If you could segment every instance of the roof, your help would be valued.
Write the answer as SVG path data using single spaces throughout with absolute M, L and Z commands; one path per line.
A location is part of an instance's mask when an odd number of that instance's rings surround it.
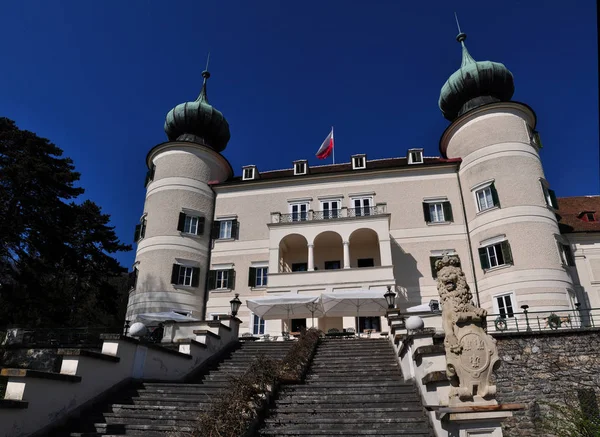
M 600 232 L 600 221 L 597 220 L 600 218 L 600 195 L 592 196 L 578 196 L 561 198 L 557 198 L 559 207 L 558 214 L 560 216 L 559 225 L 561 233 L 594 232 Z M 596 222 L 587 222 L 578 217 L 581 213 L 586 212 L 596 212 Z
M 457 163 L 461 162 L 460 158 L 447 159 L 439 157 L 423 157 L 423 164 L 408 164 L 408 160 L 405 156 L 404 157 L 388 158 L 383 159 L 367 160 L 366 169 L 361 169 L 353 170 L 350 162 L 345 163 L 315 166 L 309 166 L 307 175 L 294 175 L 294 168 L 266 171 L 261 171 L 257 168 L 259 172 L 259 179 L 250 181 L 242 181 L 242 176 L 236 176 L 223 183 L 213 185 L 220 186 L 241 183 L 239 182 L 247 183 L 265 180 L 272 180 L 288 178 L 302 178 L 319 175 L 345 173 L 354 172 L 358 173 L 368 171 L 412 167 L 419 168 Z

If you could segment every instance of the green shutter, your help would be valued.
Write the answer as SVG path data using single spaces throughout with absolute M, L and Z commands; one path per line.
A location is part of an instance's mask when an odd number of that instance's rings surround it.
M 233 220 L 232 223 L 231 238 L 234 239 L 238 239 L 239 235 L 239 223 L 237 220 Z
M 228 288 L 232 290 L 235 289 L 235 277 L 236 277 L 234 269 L 229 269 L 228 272 Z
M 211 238 L 213 239 L 217 239 L 219 238 L 220 230 L 220 221 L 217 220 L 212 223 L 211 232 Z
M 430 257 L 430 263 L 432 276 L 434 279 L 437 278 L 437 272 L 435 266 L 436 261 L 439 259 L 441 259 L 441 257 Z
M 132 271 L 128 273 L 128 287 L 131 289 L 135 289 L 137 281 L 137 277 L 138 271 L 136 267 L 134 267 Z
M 431 222 L 431 218 L 430 214 L 429 203 L 423 202 L 422 206 L 423 206 L 424 219 L 427 223 Z
M 205 221 L 205 217 L 198 217 L 198 222 L 197 235 L 203 235 L 204 233 Z
M 498 195 L 494 182 L 490 186 L 491 193 L 494 205 L 495 206 L 500 206 Z
M 135 226 L 134 237 L 133 241 L 136 242 L 140 239 L 140 234 L 141 224 L 140 226 L 139 224 Z
M 251 287 L 255 287 L 256 285 L 256 268 L 252 267 L 249 268 L 248 279 L 248 286 Z
M 185 224 L 186 214 L 182 212 L 180 212 L 178 221 L 177 230 L 183 232 L 185 227 Z
M 199 286 L 199 282 L 200 270 L 198 267 L 193 267 L 192 270 L 192 275 L 191 286 L 193 287 L 197 287 Z
M 140 238 L 144 238 L 145 236 L 146 226 L 146 222 L 147 224 L 146 218 L 144 218 L 141 224 L 140 231 Z
M 544 147 L 543 146 L 541 140 L 540 135 L 538 131 L 534 131 L 533 134 L 533 140 L 534 142 L 540 149 Z
M 505 264 L 513 264 L 513 260 L 511 251 L 509 243 L 507 240 L 505 240 L 501 242 L 501 248 Z
M 211 269 L 208 273 L 208 290 L 214 290 L 216 286 L 216 271 L 212 270 Z
M 559 208 L 556 196 L 554 190 L 548 189 L 548 190 L 551 200 L 552 205 L 551 205 L 554 209 L 558 210 Z
M 489 260 L 487 255 L 487 251 L 485 247 L 483 247 L 478 249 L 479 253 L 480 260 L 481 266 L 482 269 L 485 270 L 490 268 L 489 264 Z
M 179 271 L 180 265 L 178 264 L 173 264 L 171 280 L 171 284 L 178 284 L 179 276 Z
M 453 222 L 453 217 L 451 205 L 449 201 L 445 201 L 447 202 L 443 202 L 442 207 L 443 207 L 444 217 L 445 221 L 449 222 Z

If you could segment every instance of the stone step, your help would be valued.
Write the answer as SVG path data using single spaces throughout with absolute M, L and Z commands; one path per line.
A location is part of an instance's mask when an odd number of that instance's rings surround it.
M 154 437 L 165 437 L 165 433 L 177 431 L 184 432 L 193 432 L 193 427 L 187 426 L 178 427 L 174 430 L 174 426 L 167 425 L 165 426 L 157 425 L 119 424 L 121 425 L 101 423 L 94 423 L 94 427 L 96 428 L 96 432 L 102 434 L 113 434 L 122 435 L 126 432 L 126 435 L 136 436 L 140 435 Z
M 414 387 L 408 386 L 400 386 L 396 387 L 390 386 L 384 387 L 380 387 L 376 390 L 370 387 L 355 387 L 351 385 L 349 386 L 327 387 L 322 387 L 318 388 L 313 386 L 299 386 L 294 388 L 282 390 L 281 392 L 281 396 L 298 395 L 306 395 L 310 394 L 314 396 L 333 395 L 345 395 L 349 394 L 364 395 L 369 395 L 374 392 L 381 394 L 412 394 L 417 393 Z
M 192 395 L 197 394 L 214 394 L 223 389 L 223 387 L 206 386 L 194 387 L 187 387 L 183 386 L 183 387 L 156 388 L 150 388 L 138 389 L 137 392 L 139 394 L 188 394 Z
M 192 405 L 199 408 L 206 408 L 210 405 L 209 401 L 205 399 L 204 402 L 197 401 L 193 401 L 193 402 L 189 399 L 178 397 L 159 398 L 161 399 L 153 398 L 132 398 L 132 405 L 155 406 L 188 406 Z
M 406 415 L 423 414 L 423 408 L 421 404 L 400 405 L 396 404 L 382 407 L 378 405 L 358 405 L 354 404 L 350 405 L 329 405 L 325 406 L 297 405 L 291 404 L 278 404 L 270 412 L 275 415 L 288 414 L 303 414 L 315 416 L 324 416 L 332 414 L 339 415 L 351 415 L 354 417 L 373 414 L 384 414 L 388 416 L 399 414 Z
M 346 430 L 342 429 L 314 429 L 306 425 L 303 429 L 271 428 L 263 429 L 259 435 L 292 436 L 349 436 L 376 435 L 379 437 L 398 436 L 409 437 L 416 437 L 431 436 L 431 431 L 427 427 L 415 427 L 411 429 L 398 429 L 394 426 L 383 428 L 350 428 Z
M 148 399 L 154 399 L 159 400 L 173 398 L 181 399 L 191 401 L 195 401 L 206 402 L 214 397 L 214 393 L 169 393 L 145 392 L 139 392 L 136 397 L 132 397 L 133 400 L 137 399 L 141 400 Z
M 368 375 L 361 375 L 353 374 L 342 375 L 334 373 L 322 374 L 311 374 L 307 375 L 306 383 L 309 385 L 315 382 L 328 382 L 333 383 L 333 382 L 349 384 L 364 382 L 385 381 L 395 380 L 400 381 L 404 380 L 399 372 L 396 374 L 382 375 L 378 376 Z
M 339 370 L 337 369 L 351 370 L 365 372 L 373 372 L 379 369 L 397 369 L 398 367 L 395 362 L 390 362 L 386 363 L 376 362 L 371 365 L 366 367 L 364 363 L 357 362 L 353 363 L 349 362 L 339 363 L 332 363 L 323 362 L 319 363 L 315 363 L 311 366 L 311 370 L 314 372 L 325 370 Z
M 386 421 L 381 420 L 377 421 L 365 422 L 361 421 L 347 422 L 342 420 L 323 423 L 314 421 L 310 423 L 299 423 L 279 425 L 275 424 L 268 424 L 265 429 L 282 430 L 290 431 L 291 430 L 306 429 L 308 426 L 315 430 L 335 430 L 333 431 L 344 430 L 358 432 L 364 430 L 371 430 L 375 429 L 382 430 L 394 430 L 417 431 L 423 428 L 427 429 L 427 425 L 424 421 L 416 422 L 411 422 L 393 421 L 390 419 Z
M 281 391 L 294 390 L 301 390 L 305 388 L 308 390 L 320 390 L 335 389 L 347 386 L 347 384 L 333 381 L 332 382 L 324 380 L 314 380 L 309 383 L 297 385 L 284 385 L 281 387 Z M 416 390 L 416 389 L 412 382 L 405 382 L 397 380 L 386 380 L 388 379 L 380 381 L 360 382 L 353 383 L 350 387 L 358 389 L 368 388 L 376 391 L 388 387 L 409 387 Z
M 417 416 L 403 416 L 399 417 L 378 415 L 364 416 L 361 413 L 360 417 L 341 417 L 335 416 L 327 417 L 307 415 L 301 416 L 302 415 L 291 416 L 293 415 L 275 416 L 270 417 L 264 420 L 270 426 L 285 426 L 285 427 L 308 423 L 312 424 L 319 428 L 319 425 L 352 425 L 356 424 L 360 425 L 369 423 L 385 423 L 416 424 L 426 424 L 423 415 Z
M 148 405 L 130 404 L 112 404 L 109 409 L 114 413 L 120 413 L 134 415 L 155 415 L 178 414 L 188 414 L 192 415 L 203 411 L 203 407 L 189 402 L 188 405 L 156 405 L 152 404 Z
M 373 393 L 368 396 L 368 401 L 364 394 L 329 394 L 325 395 L 312 393 L 314 394 L 282 394 L 282 396 L 278 399 L 283 402 L 287 401 L 301 403 L 312 403 L 323 404 L 339 402 L 338 403 L 368 402 L 372 404 L 383 402 L 390 402 L 394 401 L 398 403 L 409 403 L 420 402 L 420 397 L 415 393 L 409 393 L 377 394 Z
M 120 415 L 122 414 L 105 413 L 104 418 L 104 423 L 111 425 L 138 425 L 179 427 L 182 426 L 187 426 L 191 427 L 196 426 L 197 422 L 193 417 L 153 416 L 148 417 Z
M 384 407 L 388 407 L 396 405 L 409 406 L 414 407 L 421 406 L 420 399 L 417 398 L 408 400 L 409 399 L 404 400 L 390 397 L 386 397 L 377 400 L 373 399 L 366 400 L 365 396 L 343 397 L 345 398 L 333 396 L 328 398 L 323 397 L 318 399 L 313 398 L 299 399 L 301 398 L 278 399 L 277 404 L 278 406 L 289 405 L 324 407 L 338 406 L 341 408 L 356 407 L 359 405 L 369 406 L 369 408 Z
M 374 366 L 367 368 L 353 368 L 345 367 L 341 368 L 332 367 L 330 368 L 322 367 L 314 369 L 312 367 L 309 374 L 316 374 L 323 375 L 332 374 L 347 375 L 349 374 L 372 375 L 370 374 L 379 376 L 383 374 L 400 374 L 399 370 L 397 366 L 389 367 L 385 367 Z

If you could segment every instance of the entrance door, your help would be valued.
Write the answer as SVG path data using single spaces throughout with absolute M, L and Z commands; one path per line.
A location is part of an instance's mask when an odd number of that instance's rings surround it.
M 367 328 L 376 332 L 381 332 L 381 321 L 380 317 L 359 317 L 359 324 L 360 332 L 364 332 Z
M 307 319 L 292 319 L 291 322 L 291 332 L 300 332 L 307 327 L 306 320 Z

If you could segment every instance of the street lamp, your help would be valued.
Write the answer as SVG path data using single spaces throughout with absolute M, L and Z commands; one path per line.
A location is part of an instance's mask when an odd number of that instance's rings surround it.
M 532 330 L 531 329 L 529 322 L 528 311 L 529 306 L 525 304 L 526 305 L 522 305 L 521 307 L 523 310 L 526 320 L 526 329 L 528 332 Z
M 384 299 L 385 298 L 388 305 L 388 309 L 393 309 L 395 306 L 395 300 L 396 294 L 392 291 L 391 290 L 391 286 L 387 286 L 387 291 L 384 295 Z
M 236 293 L 234 298 L 230 301 L 231 310 L 231 314 L 234 318 L 236 316 L 240 307 L 242 303 L 239 298 L 239 294 Z

